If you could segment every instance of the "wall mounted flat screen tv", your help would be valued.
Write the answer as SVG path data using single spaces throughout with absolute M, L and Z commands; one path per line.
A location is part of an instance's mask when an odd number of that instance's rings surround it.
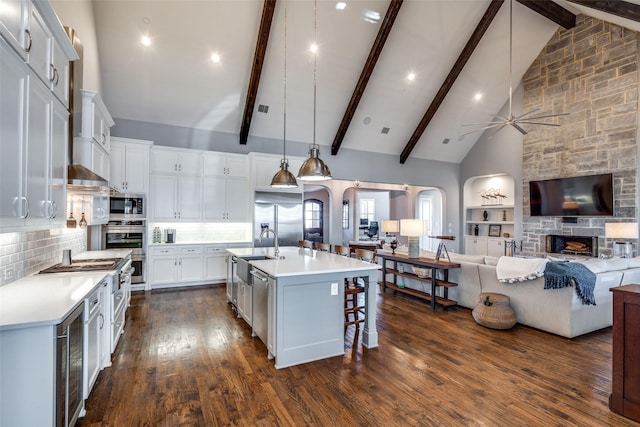
M 531 216 L 560 216 L 564 217 L 587 216 L 613 216 L 613 175 L 609 174 L 604 174 L 534 181 L 529 181 L 530 208 Z

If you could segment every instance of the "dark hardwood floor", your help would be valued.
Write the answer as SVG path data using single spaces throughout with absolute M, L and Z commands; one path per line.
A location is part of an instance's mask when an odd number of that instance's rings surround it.
M 113 366 L 102 371 L 86 404 L 87 413 L 78 426 L 270 426 L 277 425 L 364 426 L 416 425 L 427 426 L 640 426 L 608 410 L 608 400 L 611 389 L 611 327 L 570 340 L 519 325 L 508 331 L 491 330 L 475 324 L 469 309 L 431 310 L 425 302 L 388 292 L 378 298 L 379 349 L 364 349 L 360 341 L 352 345 L 353 328 L 347 332 L 344 356 L 279 370 L 266 357 L 266 348 L 258 338 L 252 338 L 248 327 L 242 319 L 237 319 L 227 303 L 223 285 L 134 293 L 125 331 L 112 358 Z

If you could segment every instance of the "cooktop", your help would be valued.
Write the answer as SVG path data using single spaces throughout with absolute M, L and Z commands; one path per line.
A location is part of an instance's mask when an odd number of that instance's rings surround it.
M 73 261 L 70 265 L 57 264 L 40 271 L 39 274 L 55 273 L 74 272 L 101 271 L 99 270 L 117 270 L 122 266 L 121 263 L 125 260 L 122 258 L 109 258 L 105 259 L 92 259 Z

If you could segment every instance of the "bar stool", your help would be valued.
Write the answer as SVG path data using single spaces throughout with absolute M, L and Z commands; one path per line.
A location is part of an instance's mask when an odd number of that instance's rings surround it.
M 313 249 L 314 247 L 314 242 L 307 240 L 303 240 L 302 247 L 308 249 Z
M 317 251 L 326 252 L 330 252 L 330 244 L 328 243 L 315 242 L 315 248 Z
M 365 287 L 368 281 L 368 277 L 364 278 L 355 277 L 352 281 L 345 281 L 345 333 L 349 325 L 355 325 L 356 329 L 354 333 L 354 342 L 358 340 L 360 329 L 360 325 L 364 323 L 366 315 L 366 301 L 361 306 L 359 303 L 359 295 L 365 293 Z M 368 262 L 373 262 L 375 258 L 375 252 L 368 250 L 360 249 L 356 249 L 355 254 L 358 259 Z
M 350 256 L 350 250 L 349 246 L 338 245 L 334 245 L 334 253 L 340 255 L 348 257 Z

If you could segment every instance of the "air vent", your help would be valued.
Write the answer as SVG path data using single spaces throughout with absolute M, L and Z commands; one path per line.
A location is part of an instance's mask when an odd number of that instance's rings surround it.
M 258 112 L 264 113 L 267 114 L 269 109 L 269 106 L 260 104 L 258 108 Z
M 445 145 L 449 143 L 450 141 L 450 139 L 449 138 L 445 138 L 442 142 L 442 144 L 446 144 Z
M 382 134 L 388 134 L 390 130 L 390 128 L 388 127 L 383 127 L 381 131 Z

